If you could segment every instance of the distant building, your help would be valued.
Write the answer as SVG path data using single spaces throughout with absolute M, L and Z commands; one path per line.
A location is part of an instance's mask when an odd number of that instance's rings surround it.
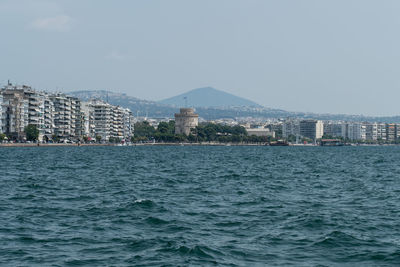
M 25 97 L 23 88 L 15 86 L 9 83 L 8 85 L 3 88 L 1 92 L 3 97 L 2 118 L 2 127 L 5 134 L 13 139 L 19 140 L 23 140 L 26 138 L 24 130 L 28 124 L 29 120 L 28 116 L 29 104 L 28 100 Z
M 70 97 L 64 94 L 55 94 L 50 96 L 54 106 L 54 135 L 61 139 L 69 139 L 75 136 L 75 119 L 76 117 L 75 113 L 75 109 L 74 105 L 76 101 L 72 102 Z
M 377 128 L 378 128 L 377 123 L 366 123 L 366 140 L 372 141 L 376 141 L 378 139 L 378 135 Z
M 90 102 L 81 102 L 81 112 L 80 117 L 82 128 L 82 137 L 84 136 L 90 138 L 95 138 L 95 128 L 94 119 L 93 108 Z
M 274 138 L 275 138 L 275 132 L 270 130 L 271 129 L 265 128 L 246 128 L 246 130 L 249 136 L 255 135 L 256 136 L 270 136 Z
M 323 134 L 326 135 L 334 137 L 341 137 L 342 135 L 342 125 L 341 123 L 327 122 L 329 123 L 324 123 L 323 129 L 324 127 Z
M 0 95 L 0 133 L 3 133 L 4 132 L 3 123 L 5 112 L 3 112 L 3 105 L 4 107 L 3 101 L 3 97 L 1 93 Z
M 384 123 L 377 123 L 377 140 L 381 140 L 383 141 L 387 140 L 386 128 L 386 124 Z
M 289 137 L 291 135 L 296 136 L 300 134 L 300 127 L 299 122 L 300 121 L 296 120 L 289 119 L 285 121 L 282 126 L 282 136 L 285 138 Z
M 349 139 L 354 140 L 366 140 L 366 125 L 362 123 L 352 123 L 348 125 L 348 131 L 347 135 Z
M 99 136 L 104 141 L 108 141 L 111 136 L 112 127 L 113 123 L 112 105 L 100 100 L 93 100 L 90 105 L 92 106 L 93 116 L 94 127 L 95 137 Z
M 323 122 L 318 120 L 302 120 L 299 125 L 300 129 L 300 135 L 314 140 L 322 138 L 324 131 L 323 126 Z
M 55 114 L 54 104 L 49 95 L 45 94 L 44 99 L 44 123 L 43 128 L 44 126 L 43 133 L 43 139 L 46 141 L 50 140 L 53 138 L 55 125 L 54 122 L 54 112 Z
M 387 123 L 386 126 L 386 140 L 389 141 L 395 141 L 397 138 L 397 133 L 396 124 L 394 123 Z
M 180 113 L 176 113 L 175 116 L 175 133 L 178 134 L 182 134 L 189 135 L 191 129 L 196 127 L 197 125 L 198 127 L 198 114 L 194 114 L 194 109 L 190 108 L 180 108 Z

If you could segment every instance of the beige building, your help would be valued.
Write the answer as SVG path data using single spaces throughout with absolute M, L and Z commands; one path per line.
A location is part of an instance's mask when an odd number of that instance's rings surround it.
M 193 108 L 180 108 L 180 113 L 176 113 L 175 116 L 175 134 L 182 134 L 189 135 L 191 129 L 196 127 L 197 125 L 198 127 L 198 114 L 195 114 Z
M 262 136 L 270 136 L 274 138 L 275 138 L 275 133 L 274 131 L 270 131 L 270 129 L 266 128 L 246 128 L 246 130 L 249 136 L 251 136 L 253 135 L 261 137 Z

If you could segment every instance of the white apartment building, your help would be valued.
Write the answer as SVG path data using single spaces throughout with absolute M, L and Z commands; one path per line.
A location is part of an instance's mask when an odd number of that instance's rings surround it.
M 96 138 L 96 136 L 100 136 L 102 141 L 107 141 L 111 138 L 128 141 L 132 137 L 133 133 L 133 117 L 131 111 L 128 109 L 117 106 L 114 106 L 100 100 L 93 100 L 88 103 L 89 116 L 93 118 L 89 121 L 93 123 L 93 126 L 89 126 L 93 132 L 93 138 Z
M 93 116 L 94 132 L 95 137 L 99 136 L 102 141 L 108 141 L 111 136 L 114 129 L 113 118 L 113 106 L 101 100 L 92 100 L 90 104 L 91 106 Z
M 0 94 L 0 133 L 3 133 L 4 131 L 3 126 L 3 122 L 5 113 L 3 111 L 3 97 L 1 93 Z
M 366 140 L 374 141 L 378 139 L 378 134 L 377 127 L 378 129 L 377 123 L 367 123 L 365 124 L 366 128 Z
M 21 87 L 14 86 L 10 83 L 2 89 L 1 92 L 3 98 L 2 111 L 2 117 L 1 115 L 3 133 L 14 139 L 19 140 L 23 140 L 26 138 L 24 130 L 28 124 L 29 120 L 29 103 L 27 99 L 25 99 L 23 88 Z
M 54 134 L 57 138 L 64 139 L 69 139 L 71 136 L 72 123 L 71 112 L 71 103 L 69 99 L 65 94 L 58 93 L 50 96 L 51 101 L 53 102 L 54 108 Z
M 95 138 L 95 128 L 93 112 L 93 108 L 90 102 L 81 102 L 81 112 L 82 136 L 90 137 L 91 138 Z
M 44 127 L 43 131 L 44 133 L 43 140 L 47 141 L 52 139 L 54 132 L 55 125 L 54 122 L 54 115 L 55 111 L 53 102 L 48 94 L 45 94 L 44 99 Z
M 366 140 L 366 125 L 362 123 L 349 123 L 348 126 L 347 131 L 348 129 L 347 137 L 352 140 Z
M 386 124 L 384 123 L 377 123 L 377 140 L 385 140 L 383 141 L 387 140 L 386 133 Z

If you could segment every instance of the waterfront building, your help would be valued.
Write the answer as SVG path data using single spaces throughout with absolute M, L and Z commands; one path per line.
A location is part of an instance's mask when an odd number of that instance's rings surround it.
M 67 140 L 71 138 L 72 123 L 71 110 L 71 102 L 68 96 L 61 93 L 57 93 L 50 96 L 51 99 L 54 105 L 54 135 L 58 138 L 63 140 Z
M 400 139 L 400 124 L 396 123 L 396 141 L 399 141 Z
M 270 130 L 269 128 L 246 128 L 247 134 L 250 136 L 254 135 L 257 136 L 269 136 L 275 138 L 275 132 Z
M 90 104 L 92 108 L 93 119 L 94 129 L 94 134 L 95 138 L 98 138 L 103 141 L 108 141 L 111 136 L 113 129 L 112 130 L 113 124 L 113 106 L 101 100 L 92 100 Z
M 323 131 L 323 122 L 319 120 L 302 120 L 299 125 L 300 129 L 300 135 L 304 137 L 310 138 L 310 139 L 314 140 L 322 138 L 324 132 Z
M 378 139 L 378 135 L 377 128 L 378 128 L 377 123 L 366 123 L 366 140 L 371 141 L 376 141 Z
M 324 135 L 326 135 L 334 137 L 342 137 L 342 123 L 327 122 L 329 123 L 324 123 L 323 126 L 324 130 L 323 131 Z
M 175 133 L 178 134 L 182 134 L 189 135 L 191 129 L 197 127 L 198 125 L 198 114 L 195 114 L 193 108 L 180 108 L 180 113 L 176 113 L 175 116 Z
M 4 104 L 3 101 L 3 97 L 1 93 L 0 94 L 0 133 L 3 133 L 4 132 L 3 125 L 4 114 L 6 114 L 3 112 L 3 108 Z
M 45 106 L 45 94 L 34 90 L 32 90 L 32 88 L 27 86 L 23 86 L 24 96 L 28 101 L 28 125 L 35 125 L 39 132 L 38 140 L 42 142 L 45 132 L 45 112 L 44 114 Z
M 117 138 L 121 140 L 128 140 L 132 137 L 134 120 L 130 110 L 118 106 L 114 106 L 102 101 L 94 101 L 82 103 L 80 99 L 61 93 L 50 94 L 34 90 L 28 86 L 15 86 L 9 83 L 0 90 L 0 133 L 4 133 L 14 140 L 26 140 L 25 127 L 29 125 L 34 125 L 39 131 L 39 141 L 47 141 L 56 138 L 62 141 L 82 141 L 84 136 L 92 138 L 100 135 L 102 140 L 108 141 L 110 137 Z
M 94 116 L 93 107 L 90 102 L 81 102 L 81 109 L 80 116 L 82 131 L 82 139 L 84 136 L 90 139 L 95 138 L 95 131 Z
M 297 136 L 300 134 L 300 124 L 298 120 L 288 119 L 289 120 L 285 120 L 282 125 L 282 135 L 284 138 L 288 138 L 290 135 Z
M 125 141 L 130 141 L 133 136 L 134 128 L 134 119 L 131 111 L 127 108 L 123 108 L 122 125 L 123 137 Z
M 389 141 L 396 141 L 397 137 L 397 133 L 396 124 L 394 123 L 387 123 L 386 126 L 386 140 Z
M 28 117 L 29 104 L 27 99 L 25 99 L 24 90 L 20 87 L 14 86 L 9 82 L 1 91 L 3 99 L 2 110 L 2 128 L 4 133 L 11 138 L 17 140 L 25 140 L 26 136 L 24 130 L 28 123 L 29 118 Z
M 387 136 L 386 135 L 386 124 L 384 123 L 377 123 L 377 140 L 387 141 L 386 140 Z
M 48 94 L 44 94 L 44 123 L 43 136 L 43 140 L 46 141 L 51 140 L 54 134 L 54 127 L 55 129 L 54 120 L 54 113 L 55 111 L 53 102 Z
M 348 126 L 347 131 L 348 129 L 347 137 L 352 140 L 366 140 L 366 125 L 362 123 L 349 123 Z

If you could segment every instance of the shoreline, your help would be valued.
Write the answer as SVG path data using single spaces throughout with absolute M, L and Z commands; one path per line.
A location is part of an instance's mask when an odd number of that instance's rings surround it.
M 4 143 L 0 144 L 0 147 L 57 147 L 62 146 L 66 147 L 75 146 L 77 147 L 82 146 L 117 146 L 114 144 L 74 144 L 54 143 L 43 143 L 45 144 L 39 143 L 40 144 L 34 143 L 11 143 L 3 144 Z
M 78 147 L 89 146 L 93 147 L 106 146 L 113 146 L 111 147 L 120 146 L 124 147 L 145 146 L 268 146 L 269 148 L 270 145 L 263 143 L 211 143 L 166 143 L 133 143 L 128 145 L 114 144 L 75 144 L 53 143 L 42 144 L 32 143 L 1 143 L 0 147 Z M 400 144 L 351 144 L 344 147 L 351 147 L 364 146 L 362 147 L 371 146 L 399 146 Z M 320 147 L 320 145 L 308 144 L 289 144 L 290 147 Z

